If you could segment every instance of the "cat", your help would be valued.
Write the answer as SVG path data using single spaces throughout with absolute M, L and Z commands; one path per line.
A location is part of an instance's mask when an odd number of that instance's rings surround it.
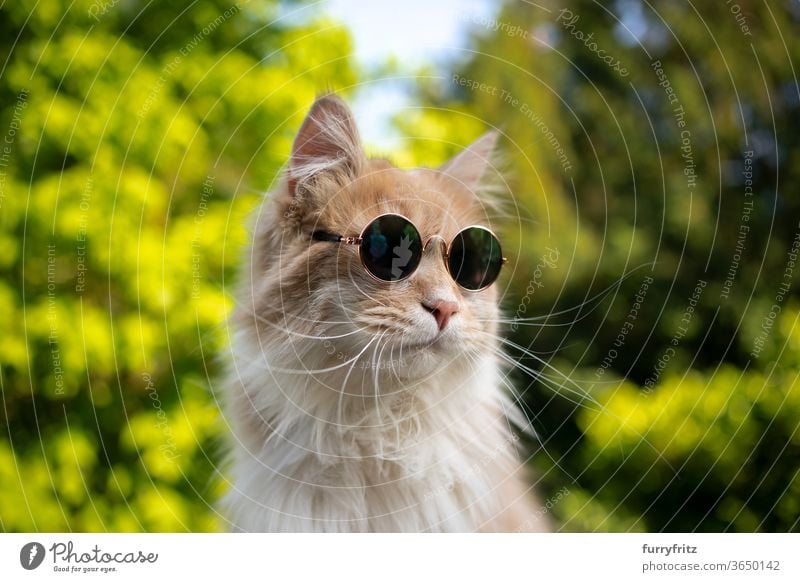
M 232 530 L 252 532 L 426 532 L 543 531 L 550 529 L 528 484 L 529 477 L 518 453 L 519 438 L 508 422 L 519 415 L 503 387 L 506 381 L 499 357 L 497 286 L 474 292 L 460 288 L 445 268 L 443 244 L 428 244 L 415 272 L 403 281 L 386 282 L 369 275 L 355 245 L 335 244 L 336 235 L 316 236 L 320 232 L 356 237 L 376 216 L 394 212 L 411 220 L 424 239 L 450 241 L 463 226 L 487 224 L 488 201 L 479 196 L 497 142 L 497 132 L 487 133 L 440 168 L 402 171 L 383 159 L 369 159 L 363 151 L 353 115 L 342 99 L 329 93 L 317 98 L 298 132 L 282 182 L 254 213 L 251 238 L 231 326 L 231 363 L 224 396 L 226 416 L 232 432 L 230 488 L 221 505 Z

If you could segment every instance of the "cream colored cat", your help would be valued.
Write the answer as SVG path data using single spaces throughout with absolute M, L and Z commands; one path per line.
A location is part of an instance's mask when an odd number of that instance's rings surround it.
M 485 202 L 477 194 L 496 140 L 494 132 L 486 135 L 438 170 L 401 171 L 382 159 L 366 159 L 351 112 L 339 98 L 329 95 L 316 100 L 297 136 L 284 181 L 255 214 L 252 241 L 233 321 L 232 363 L 226 389 L 227 416 L 234 436 L 230 490 L 223 504 L 233 530 L 285 532 L 306 531 L 355 532 L 489 531 L 544 530 L 546 526 L 531 497 L 508 418 L 518 416 L 503 387 L 496 326 L 499 315 L 495 285 L 476 292 L 455 281 L 449 245 L 466 226 L 488 225 Z M 376 247 L 359 248 L 358 237 L 377 217 L 387 214 L 399 215 L 415 226 L 425 251 L 412 256 L 407 237 L 396 247 L 389 271 L 411 275 L 387 282 L 364 266 L 375 259 Z

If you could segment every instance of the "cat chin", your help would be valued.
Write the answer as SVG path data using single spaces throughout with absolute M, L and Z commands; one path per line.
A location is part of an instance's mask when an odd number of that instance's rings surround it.
M 462 358 L 464 354 L 463 346 L 453 342 L 436 342 L 427 344 L 420 344 L 408 350 L 404 349 L 403 358 L 398 369 L 398 375 L 402 378 L 409 380 L 420 380 L 434 376 L 440 373 L 445 373 L 455 365 L 464 363 Z

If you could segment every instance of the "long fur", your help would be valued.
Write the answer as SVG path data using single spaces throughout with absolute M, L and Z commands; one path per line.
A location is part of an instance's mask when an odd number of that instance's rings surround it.
M 498 320 L 497 294 L 493 288 L 474 294 L 459 289 L 446 271 L 439 246 L 433 245 L 411 278 L 391 285 L 373 280 L 364 272 L 355 247 L 311 240 L 311 231 L 321 230 L 348 235 L 358 234 L 371 219 L 383 212 L 403 213 L 419 227 L 424 239 L 437 235 L 448 241 L 461 227 L 486 222 L 485 207 L 476 196 L 495 138 L 486 136 L 439 170 L 400 171 L 384 160 L 368 160 L 362 152 L 352 115 L 340 99 L 327 95 L 316 102 L 297 136 L 284 181 L 255 214 L 252 243 L 234 316 L 230 372 L 225 387 L 226 413 L 232 429 L 231 487 L 222 505 L 234 531 L 316 531 L 347 532 L 489 531 L 542 530 L 548 528 L 536 510 L 511 424 L 519 415 L 504 391 L 499 341 L 492 320 Z M 457 301 L 460 310 L 441 333 L 421 302 L 439 300 Z

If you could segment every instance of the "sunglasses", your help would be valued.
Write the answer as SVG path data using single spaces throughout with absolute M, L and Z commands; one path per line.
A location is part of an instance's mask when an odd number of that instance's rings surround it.
M 341 243 L 359 246 L 360 259 L 368 273 L 380 281 L 391 282 L 401 281 L 412 275 L 419 265 L 423 254 L 435 237 L 445 243 L 440 236 L 431 237 L 423 246 L 421 235 L 413 223 L 400 214 L 383 214 L 371 221 L 364 229 L 359 237 L 347 237 L 320 230 L 312 233 L 312 239 L 319 241 Z M 459 286 L 470 291 L 481 291 L 494 283 L 507 259 L 503 257 L 499 241 L 492 231 L 482 226 L 468 226 L 458 232 L 444 251 L 444 259 L 447 270 Z

